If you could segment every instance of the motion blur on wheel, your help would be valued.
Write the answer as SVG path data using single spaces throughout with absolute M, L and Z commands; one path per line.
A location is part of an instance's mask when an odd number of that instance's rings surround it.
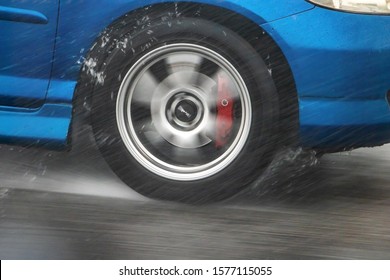
M 37 144 L 52 148 L 69 146 L 77 128 L 70 130 L 71 122 L 83 116 L 90 120 L 98 147 L 113 171 L 129 186 L 148 197 L 194 203 L 227 199 L 248 186 L 265 171 L 280 148 L 295 146 L 327 152 L 379 145 L 390 142 L 390 66 L 390 4 L 388 0 L 241 1 L 237 0 L 161 1 L 82 1 L 29 1 L 17 2 L 8 0 L 0 3 L 0 27 L 6 34 L 0 38 L 0 135 L 2 142 L 25 145 Z
M 264 62 L 253 47 L 234 32 L 214 22 L 189 16 L 179 16 L 169 21 L 164 20 L 170 13 L 164 10 L 148 14 L 150 19 L 148 27 L 128 31 L 128 25 L 113 27 L 122 42 L 131 40 L 132 44 L 119 50 L 107 44 L 103 54 L 110 53 L 107 57 L 95 59 L 105 65 L 103 71 L 107 76 L 103 85 L 96 86 L 93 101 L 93 127 L 97 138 L 109 135 L 118 141 L 97 141 L 102 153 L 114 170 L 122 179 L 139 192 L 152 197 L 196 202 L 213 199 L 221 199 L 231 196 L 251 182 L 264 165 L 270 161 L 269 154 L 273 149 L 274 129 L 278 115 L 277 92 L 273 81 Z M 150 43 L 150 34 L 155 37 Z

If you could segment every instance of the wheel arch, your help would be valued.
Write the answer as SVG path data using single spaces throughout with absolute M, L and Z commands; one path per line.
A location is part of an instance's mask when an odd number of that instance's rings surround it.
M 278 92 L 280 104 L 280 125 L 279 130 L 283 132 L 281 142 L 296 145 L 298 142 L 299 120 L 299 109 L 297 92 L 294 79 L 288 62 L 282 51 L 270 35 L 256 23 L 244 15 L 223 7 L 192 2 L 170 2 L 150 5 L 130 11 L 115 20 L 102 31 L 92 45 L 81 68 L 73 100 L 73 111 L 72 122 L 77 118 L 90 120 L 92 99 L 92 94 L 95 86 L 99 81 L 99 68 L 92 69 L 94 74 L 91 78 L 91 64 L 95 63 L 95 59 L 105 52 L 109 52 L 111 47 L 118 47 L 122 42 L 118 39 L 120 34 L 115 34 L 115 27 L 119 24 L 136 26 L 141 24 L 147 27 L 148 15 L 157 11 L 165 10 L 171 13 L 173 17 L 178 15 L 188 17 L 197 17 L 217 23 L 225 27 L 230 29 L 245 39 L 257 52 L 265 62 L 273 78 Z M 259 19 L 261 23 L 264 19 Z

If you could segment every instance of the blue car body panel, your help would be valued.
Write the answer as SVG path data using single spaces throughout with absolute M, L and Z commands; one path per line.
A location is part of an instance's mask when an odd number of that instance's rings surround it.
M 316 8 L 311 11 L 262 25 L 262 26 L 274 39 L 286 56 L 293 73 L 297 88 L 299 103 L 301 145 L 308 147 L 320 147 L 336 149 L 365 146 L 373 146 L 390 142 L 390 112 L 387 94 L 390 89 L 390 16 L 367 15 L 339 12 L 320 8 Z
M 53 79 L 75 80 L 79 76 L 80 60 L 92 46 L 100 32 L 115 20 L 130 11 L 145 7 L 149 5 L 173 1 L 151 0 L 117 0 L 113 1 L 105 0 L 77 2 L 79 1 L 61 1 L 61 15 L 58 28 L 59 32 L 53 71 Z M 209 0 L 185 1 L 180 2 L 195 2 L 216 5 L 238 12 L 260 24 L 271 21 L 304 11 L 312 8 L 314 6 L 304 1 L 285 0 L 279 1 L 279 5 L 273 5 L 271 0 L 229 0 L 225 1 Z
M 53 148 L 65 147 L 72 111 L 72 106 L 69 104 L 45 104 L 40 109 L 34 110 L 23 110 L 3 109 L 0 113 L 0 131 L 2 143 L 14 144 L 32 144 L 44 145 Z
M 386 96 L 390 86 L 390 16 L 365 15 L 340 12 L 316 7 L 303 0 L 250 0 L 246 1 L 236 0 L 199 0 L 191 1 L 219 6 L 236 12 L 250 19 L 259 25 L 273 38 L 284 54 L 291 68 L 297 88 L 299 103 L 301 144 L 305 146 L 340 149 L 352 147 L 378 145 L 390 141 L 390 110 Z M 25 44 L 17 44 L 9 40 L 0 46 L 0 120 L 0 139 L 9 142 L 37 142 L 47 141 L 60 145 L 65 144 L 71 119 L 72 99 L 83 59 L 101 32 L 116 19 L 131 11 L 145 6 L 169 1 L 155 0 L 128 0 L 64 1 L 53 0 L 49 1 L 24 1 L 17 4 L 13 1 L 2 1 L 0 5 L 0 43 L 14 37 L 18 40 L 43 41 L 35 43 L 28 49 Z M 27 30 L 22 38 L 14 33 L 23 28 Z M 27 60 L 25 65 L 18 64 L 22 54 Z M 31 49 L 36 54 L 31 56 Z
M 6 106 L 23 107 L 27 106 L 36 108 L 41 106 L 44 103 L 50 79 L 51 74 L 55 43 L 59 5 L 58 0 L 40 1 L 21 1 L 5 0 L 0 2 L 0 106 Z

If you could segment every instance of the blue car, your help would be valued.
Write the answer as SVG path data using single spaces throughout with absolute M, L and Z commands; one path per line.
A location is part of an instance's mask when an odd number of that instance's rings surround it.
M 176 2 L 160 0 L 99 0 L 71 1 L 1 0 L 0 5 L 0 139 L 2 143 L 27 145 L 37 144 L 52 148 L 69 147 L 72 137 L 72 120 L 82 117 L 90 121 L 100 151 L 115 173 L 127 184 L 142 194 L 153 198 L 191 202 L 218 200 L 230 197 L 251 184 L 271 162 L 276 152 L 283 147 L 296 146 L 330 152 L 367 146 L 375 146 L 390 142 L 390 0 L 197 0 Z

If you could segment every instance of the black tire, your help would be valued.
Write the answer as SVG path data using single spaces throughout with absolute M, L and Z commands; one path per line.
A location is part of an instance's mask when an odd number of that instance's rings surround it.
M 264 62 L 253 47 L 237 34 L 226 28 L 213 22 L 198 18 L 186 17 L 172 17 L 166 12 L 149 14 L 147 21 L 136 27 L 127 25 L 120 22 L 116 23 L 104 37 L 109 38 L 108 42 L 104 38 L 98 43 L 102 50 L 95 52 L 95 57 L 89 57 L 90 61 L 96 62 L 92 73 L 100 75 L 94 87 L 92 98 L 92 125 L 98 147 L 113 171 L 127 184 L 139 193 L 152 198 L 185 202 L 190 203 L 200 203 L 223 200 L 232 196 L 250 184 L 262 171 L 269 164 L 275 149 L 279 114 L 277 93 L 275 85 Z M 175 44 L 190 44 L 206 48 L 218 54 L 229 62 L 241 76 L 249 93 L 251 109 L 250 131 L 240 152 L 228 165 L 218 172 L 207 177 L 195 180 L 177 180 L 160 176 L 144 167 L 129 151 L 118 128 L 117 119 L 117 108 L 118 94 L 123 80 L 131 67 L 147 54 L 163 46 L 169 46 Z M 87 65 L 87 73 L 91 65 Z

